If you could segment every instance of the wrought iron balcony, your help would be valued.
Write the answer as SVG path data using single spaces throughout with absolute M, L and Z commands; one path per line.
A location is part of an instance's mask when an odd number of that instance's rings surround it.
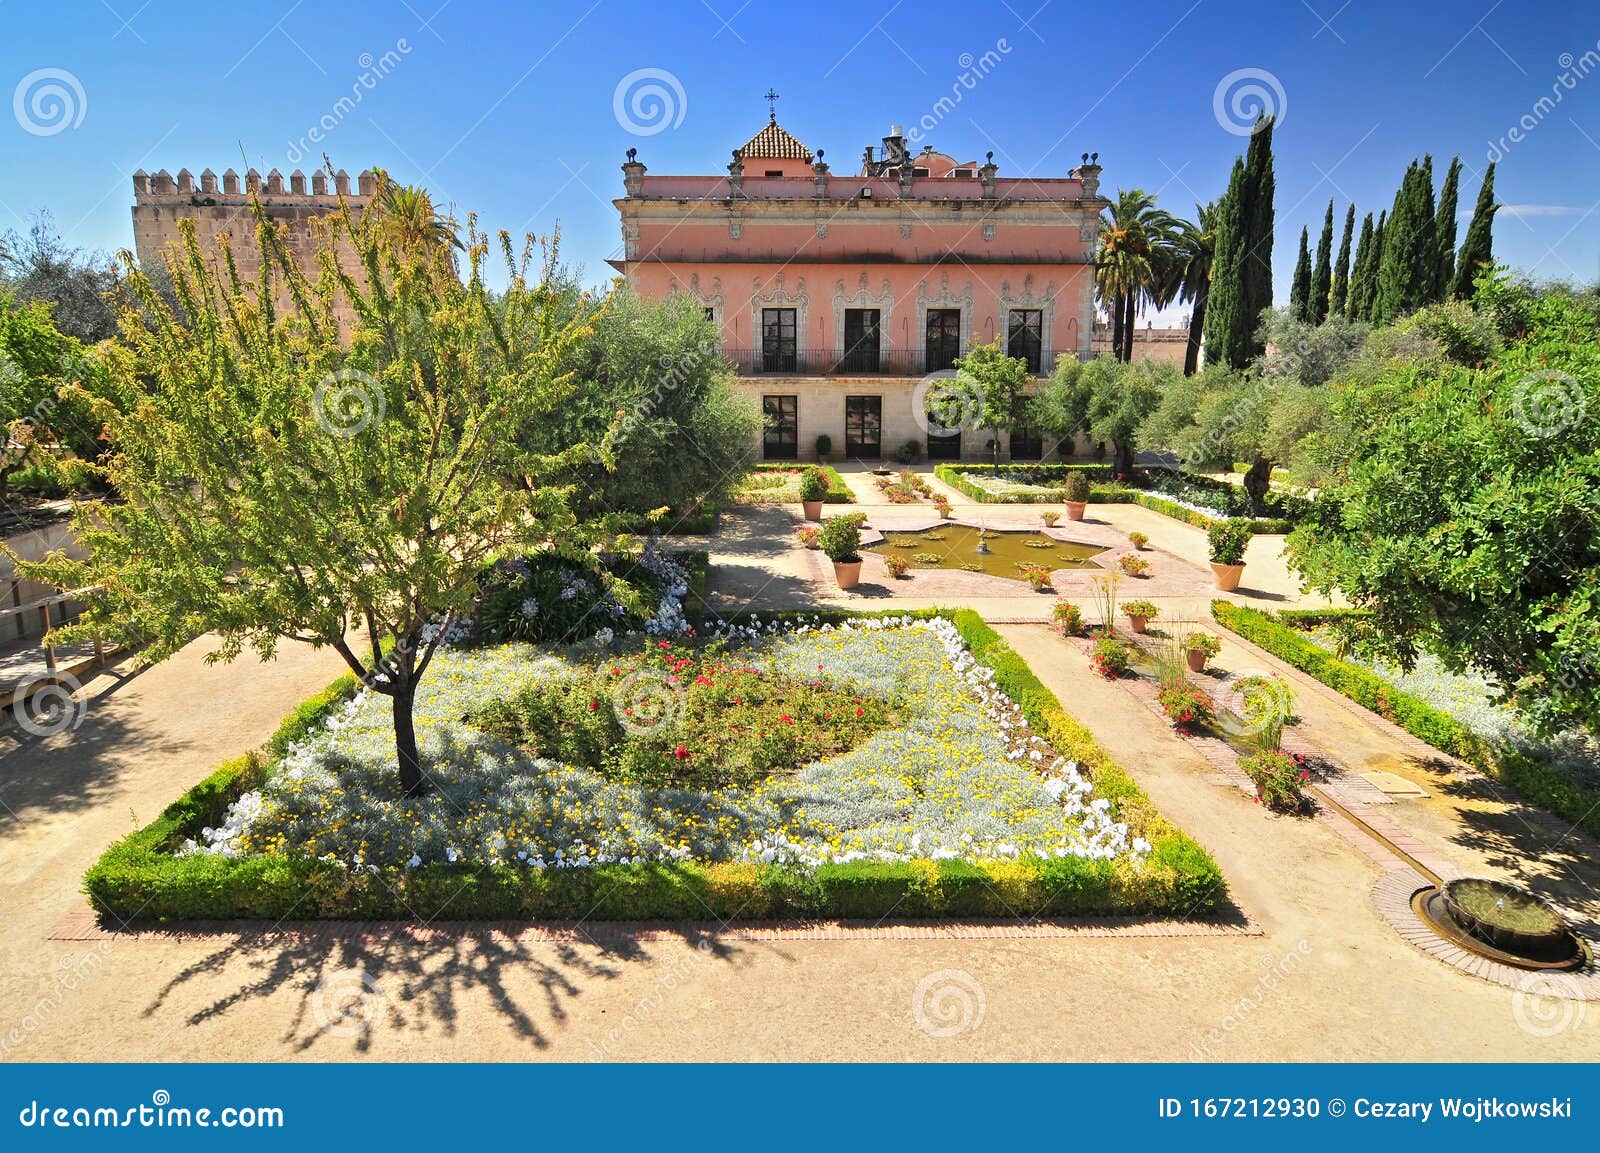
M 898 348 L 856 348 L 842 352 L 832 348 L 823 350 L 785 347 L 770 348 L 725 348 L 723 352 L 741 376 L 885 376 L 910 377 L 953 368 L 953 356 L 936 351 Z M 1030 367 L 1034 376 L 1046 376 L 1060 354 L 1076 356 L 1075 352 L 1044 351 Z

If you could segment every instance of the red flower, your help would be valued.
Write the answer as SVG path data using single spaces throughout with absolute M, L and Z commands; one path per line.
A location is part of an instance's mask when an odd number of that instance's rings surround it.
M 589 701 L 589 708 L 592 712 L 598 710 L 600 706 L 600 702 L 594 700 Z
M 790 724 L 794 724 L 793 718 L 786 714 L 780 715 L 780 719 L 783 723 Z
M 675 756 L 680 762 L 689 758 L 689 752 L 686 747 L 679 745 L 674 751 Z
M 854 711 L 857 718 L 864 716 L 864 709 L 859 707 Z

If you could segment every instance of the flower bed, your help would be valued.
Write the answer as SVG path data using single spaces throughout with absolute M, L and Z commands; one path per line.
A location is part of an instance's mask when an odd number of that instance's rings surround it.
M 420 798 L 404 798 L 395 784 L 386 709 L 362 695 L 338 703 L 330 721 L 275 760 L 253 755 L 226 767 L 170 807 L 157 822 L 112 847 L 86 878 L 95 907 L 115 917 L 543 917 L 660 918 L 1193 912 L 1215 907 L 1224 890 L 1211 858 L 1165 821 L 974 613 L 957 619 L 897 617 L 784 627 L 728 625 L 725 648 L 631 640 L 558 649 L 515 644 L 441 654 L 418 696 L 417 716 L 435 790 Z M 467 720 L 490 704 L 622 670 L 618 647 L 632 647 L 629 674 L 679 668 L 727 685 L 697 686 L 710 698 L 753 676 L 773 686 L 756 711 L 802 723 L 795 694 L 819 693 L 806 720 L 828 729 L 802 752 L 827 754 L 801 765 L 777 756 L 737 781 L 674 771 L 699 756 L 683 735 L 717 718 L 659 679 L 634 677 L 622 701 L 654 700 L 679 714 L 663 729 L 650 713 L 635 737 L 659 744 L 642 775 L 568 763 Z M 819 715 L 860 697 L 843 726 L 828 726 Z M 587 710 L 594 681 L 560 699 Z
M 1212 615 L 1222 625 L 1442 751 L 1466 760 L 1488 776 L 1503 782 L 1534 803 L 1547 807 L 1595 836 L 1600 836 L 1600 789 L 1549 762 L 1527 754 L 1510 741 L 1478 731 L 1458 717 L 1407 689 L 1421 687 L 1415 679 L 1406 688 L 1372 668 L 1339 658 L 1311 636 L 1266 613 L 1218 600 L 1212 602 Z M 1320 623 L 1327 613 L 1299 618 Z M 1447 693 L 1434 699 L 1449 704 Z
M 731 499 L 738 503 L 757 504 L 788 504 L 800 502 L 800 479 L 807 466 L 793 463 L 762 463 L 750 467 L 734 491 Z M 854 497 L 838 471 L 832 465 L 821 465 L 830 485 L 823 501 L 830 504 L 854 504 Z

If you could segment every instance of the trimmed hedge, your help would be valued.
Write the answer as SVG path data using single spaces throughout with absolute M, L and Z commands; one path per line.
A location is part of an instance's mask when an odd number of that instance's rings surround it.
M 1143 862 L 1029 858 L 1004 862 L 928 861 L 834 864 L 804 872 L 782 865 L 673 863 L 544 870 L 431 862 L 413 870 L 390 869 L 377 876 L 302 858 L 173 856 L 171 851 L 205 825 L 218 822 L 230 801 L 264 781 L 272 762 L 255 752 L 229 762 L 174 802 L 154 822 L 111 846 L 85 877 L 85 890 L 97 911 L 118 922 L 212 919 L 450 919 L 753 920 L 813 917 L 861 918 L 1137 914 L 1195 916 L 1215 909 L 1227 893 L 1220 871 L 1206 852 L 1154 810 L 1141 790 L 1048 691 L 1016 653 L 972 611 L 961 611 L 951 618 L 977 657 L 995 670 L 996 680 L 1062 755 L 1077 761 L 1131 829 L 1154 846 Z M 296 711 L 268 744 L 283 749 L 350 696 L 356 681 L 345 676 Z M 784 613 L 789 619 L 843 619 L 863 613 Z
M 1221 518 L 1215 518 L 1148 491 L 1115 483 L 1091 485 L 1090 503 L 1108 504 L 1121 503 L 1137 504 L 1150 510 L 1202 529 L 1208 529 Z M 1039 503 L 1048 501 L 1035 494 L 1023 493 L 1002 495 L 990 492 L 972 483 L 963 474 L 988 470 L 990 466 L 941 464 L 934 468 L 937 477 L 979 503 Z M 1019 471 L 1061 470 L 1061 475 L 1070 470 L 1082 471 L 1093 480 L 1108 480 L 1113 475 L 1109 465 L 1053 465 L 1031 466 L 1001 465 L 1002 476 L 1008 468 Z M 1293 521 L 1281 518 L 1257 518 L 1250 521 L 1254 534 L 1287 533 L 1293 528 Z
M 749 466 L 749 471 L 802 471 L 808 467 L 821 467 L 827 476 L 829 488 L 823 499 L 824 504 L 855 504 L 854 495 L 835 467 L 828 464 L 816 465 L 814 461 L 809 465 L 799 462 L 761 462 Z
M 1317 614 L 1305 613 L 1283 619 L 1226 601 L 1213 600 L 1211 612 L 1218 623 L 1442 751 L 1469 763 L 1490 777 L 1505 784 L 1532 803 L 1545 807 L 1595 836 L 1600 837 L 1600 791 L 1571 780 L 1548 765 L 1485 740 L 1460 721 L 1392 684 L 1375 672 L 1339 658 L 1286 623 L 1289 618 L 1313 628 Z

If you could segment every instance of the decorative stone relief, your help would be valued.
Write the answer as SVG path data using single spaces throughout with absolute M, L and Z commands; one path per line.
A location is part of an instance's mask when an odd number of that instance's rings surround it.
M 753 278 L 751 299 L 750 297 L 752 346 L 759 347 L 762 332 L 761 315 L 764 308 L 792 308 L 796 310 L 796 337 L 798 348 L 805 349 L 811 347 L 808 323 L 810 302 L 804 277 L 799 277 L 792 292 L 786 286 L 784 272 L 778 272 L 767 283 L 760 277 Z
M 1041 346 L 1047 358 L 1050 353 L 1067 350 L 1056 348 L 1053 342 L 1057 295 L 1055 280 L 1048 281 L 1041 292 L 1036 287 L 1034 275 L 1029 273 L 1024 276 L 1020 290 L 1014 291 L 1010 279 L 1002 280 L 998 297 L 1000 331 L 1003 337 L 1009 330 L 1009 313 L 1012 309 L 1041 311 Z
M 970 280 L 964 283 L 962 292 L 958 294 L 951 289 L 949 275 L 947 271 L 941 275 L 937 291 L 930 292 L 926 280 L 918 285 L 916 323 L 913 339 L 919 342 L 923 340 L 927 330 L 927 314 L 930 309 L 956 308 L 960 310 L 960 342 L 963 353 L 971 349 L 971 325 L 975 310 L 973 288 Z

